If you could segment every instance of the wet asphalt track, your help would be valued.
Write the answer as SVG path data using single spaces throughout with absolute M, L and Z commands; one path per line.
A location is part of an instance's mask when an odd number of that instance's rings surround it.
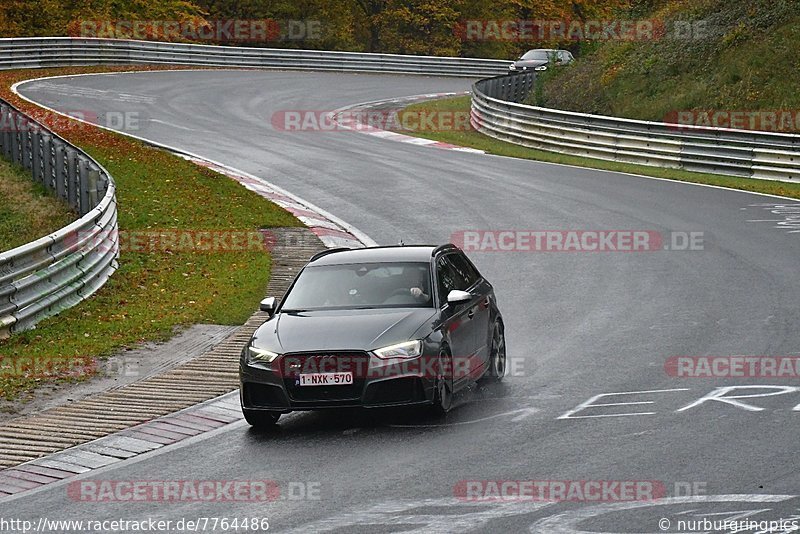
M 20 88 L 23 95 L 61 110 L 132 112 L 140 119 L 136 135 L 185 149 L 266 178 L 353 224 L 380 243 L 445 242 L 459 230 L 637 230 L 703 232 L 704 250 L 682 251 L 577 253 L 477 252 L 470 255 L 494 285 L 507 323 L 507 343 L 516 373 L 499 386 L 481 388 L 462 396 L 461 405 L 444 422 L 392 413 L 326 413 L 285 415 L 275 434 L 257 434 L 242 423 L 201 439 L 90 474 L 89 478 L 109 480 L 270 479 L 278 482 L 284 498 L 274 503 L 86 503 L 72 501 L 62 485 L 0 504 L 0 516 L 56 519 L 242 517 L 269 517 L 271 530 L 357 532 L 661 532 L 659 518 L 669 518 L 674 533 L 679 519 L 730 518 L 743 513 L 756 520 L 786 518 L 799 513 L 800 499 L 785 497 L 800 494 L 799 448 L 800 379 L 673 378 L 663 370 L 666 359 L 676 355 L 800 355 L 799 234 L 777 224 L 785 218 L 760 204 L 793 204 L 776 198 L 611 173 L 413 146 L 350 132 L 281 132 L 271 126 L 272 113 L 284 110 L 328 110 L 358 102 L 424 93 L 469 89 L 470 80 L 429 77 L 262 71 L 199 71 L 90 76 L 28 83 Z M 459 480 L 651 480 L 663 482 L 669 496 L 675 496 L 676 484 L 697 484 L 703 496 L 632 505 L 577 502 L 473 503 L 453 497 Z M 679 411 L 720 386 L 784 386 L 783 394 L 740 400 L 761 410 L 712 401 Z M 582 410 L 572 416 L 651 412 L 619 417 L 559 418 L 597 394 L 677 390 L 603 397 L 596 404 L 649 401 L 653 403 Z M 734 390 L 727 395 L 753 395 L 778 389 Z M 302 488 L 318 491 L 318 498 L 300 499 Z

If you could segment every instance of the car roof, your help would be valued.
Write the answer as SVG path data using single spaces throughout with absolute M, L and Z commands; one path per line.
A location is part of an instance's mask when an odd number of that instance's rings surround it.
M 438 246 L 429 245 L 408 245 L 406 246 L 390 246 L 349 249 L 341 249 L 323 252 L 308 263 L 315 266 L 324 265 L 336 265 L 356 263 L 391 262 L 429 262 Z

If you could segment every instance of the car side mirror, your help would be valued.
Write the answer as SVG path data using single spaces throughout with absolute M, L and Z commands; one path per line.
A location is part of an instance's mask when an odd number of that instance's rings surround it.
M 448 293 L 447 298 L 448 304 L 455 305 L 462 304 L 470 301 L 473 299 L 473 295 L 466 291 L 457 290 L 453 290 Z
M 268 297 L 260 301 L 259 311 L 268 313 L 271 317 L 275 311 L 277 306 L 277 302 L 275 297 Z

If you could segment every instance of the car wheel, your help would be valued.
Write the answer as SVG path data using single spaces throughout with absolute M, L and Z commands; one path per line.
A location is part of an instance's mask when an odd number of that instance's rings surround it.
M 268 428 L 274 426 L 277 422 L 281 415 L 281 413 L 261 410 L 251 410 L 243 409 L 243 414 L 246 421 L 255 428 Z
M 491 347 L 489 368 L 486 373 L 486 378 L 492 381 L 498 382 L 502 380 L 506 372 L 506 367 L 507 361 L 506 354 L 505 339 L 502 324 L 498 320 L 495 324 L 493 329 Z
M 446 373 L 452 370 L 452 363 L 450 354 L 446 351 L 440 352 L 440 364 L 444 372 L 441 372 L 439 377 L 437 377 L 433 408 L 432 410 L 435 415 L 442 416 L 449 412 L 452 406 L 452 400 L 453 396 L 452 387 L 452 383 L 447 381 Z

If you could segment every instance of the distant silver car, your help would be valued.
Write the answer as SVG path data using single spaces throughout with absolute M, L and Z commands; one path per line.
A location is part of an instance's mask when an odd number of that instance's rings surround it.
M 574 62 L 574 57 L 568 50 L 545 49 L 531 49 L 509 66 L 509 72 L 518 72 L 531 70 L 538 71 L 546 71 L 549 65 L 562 66 Z

